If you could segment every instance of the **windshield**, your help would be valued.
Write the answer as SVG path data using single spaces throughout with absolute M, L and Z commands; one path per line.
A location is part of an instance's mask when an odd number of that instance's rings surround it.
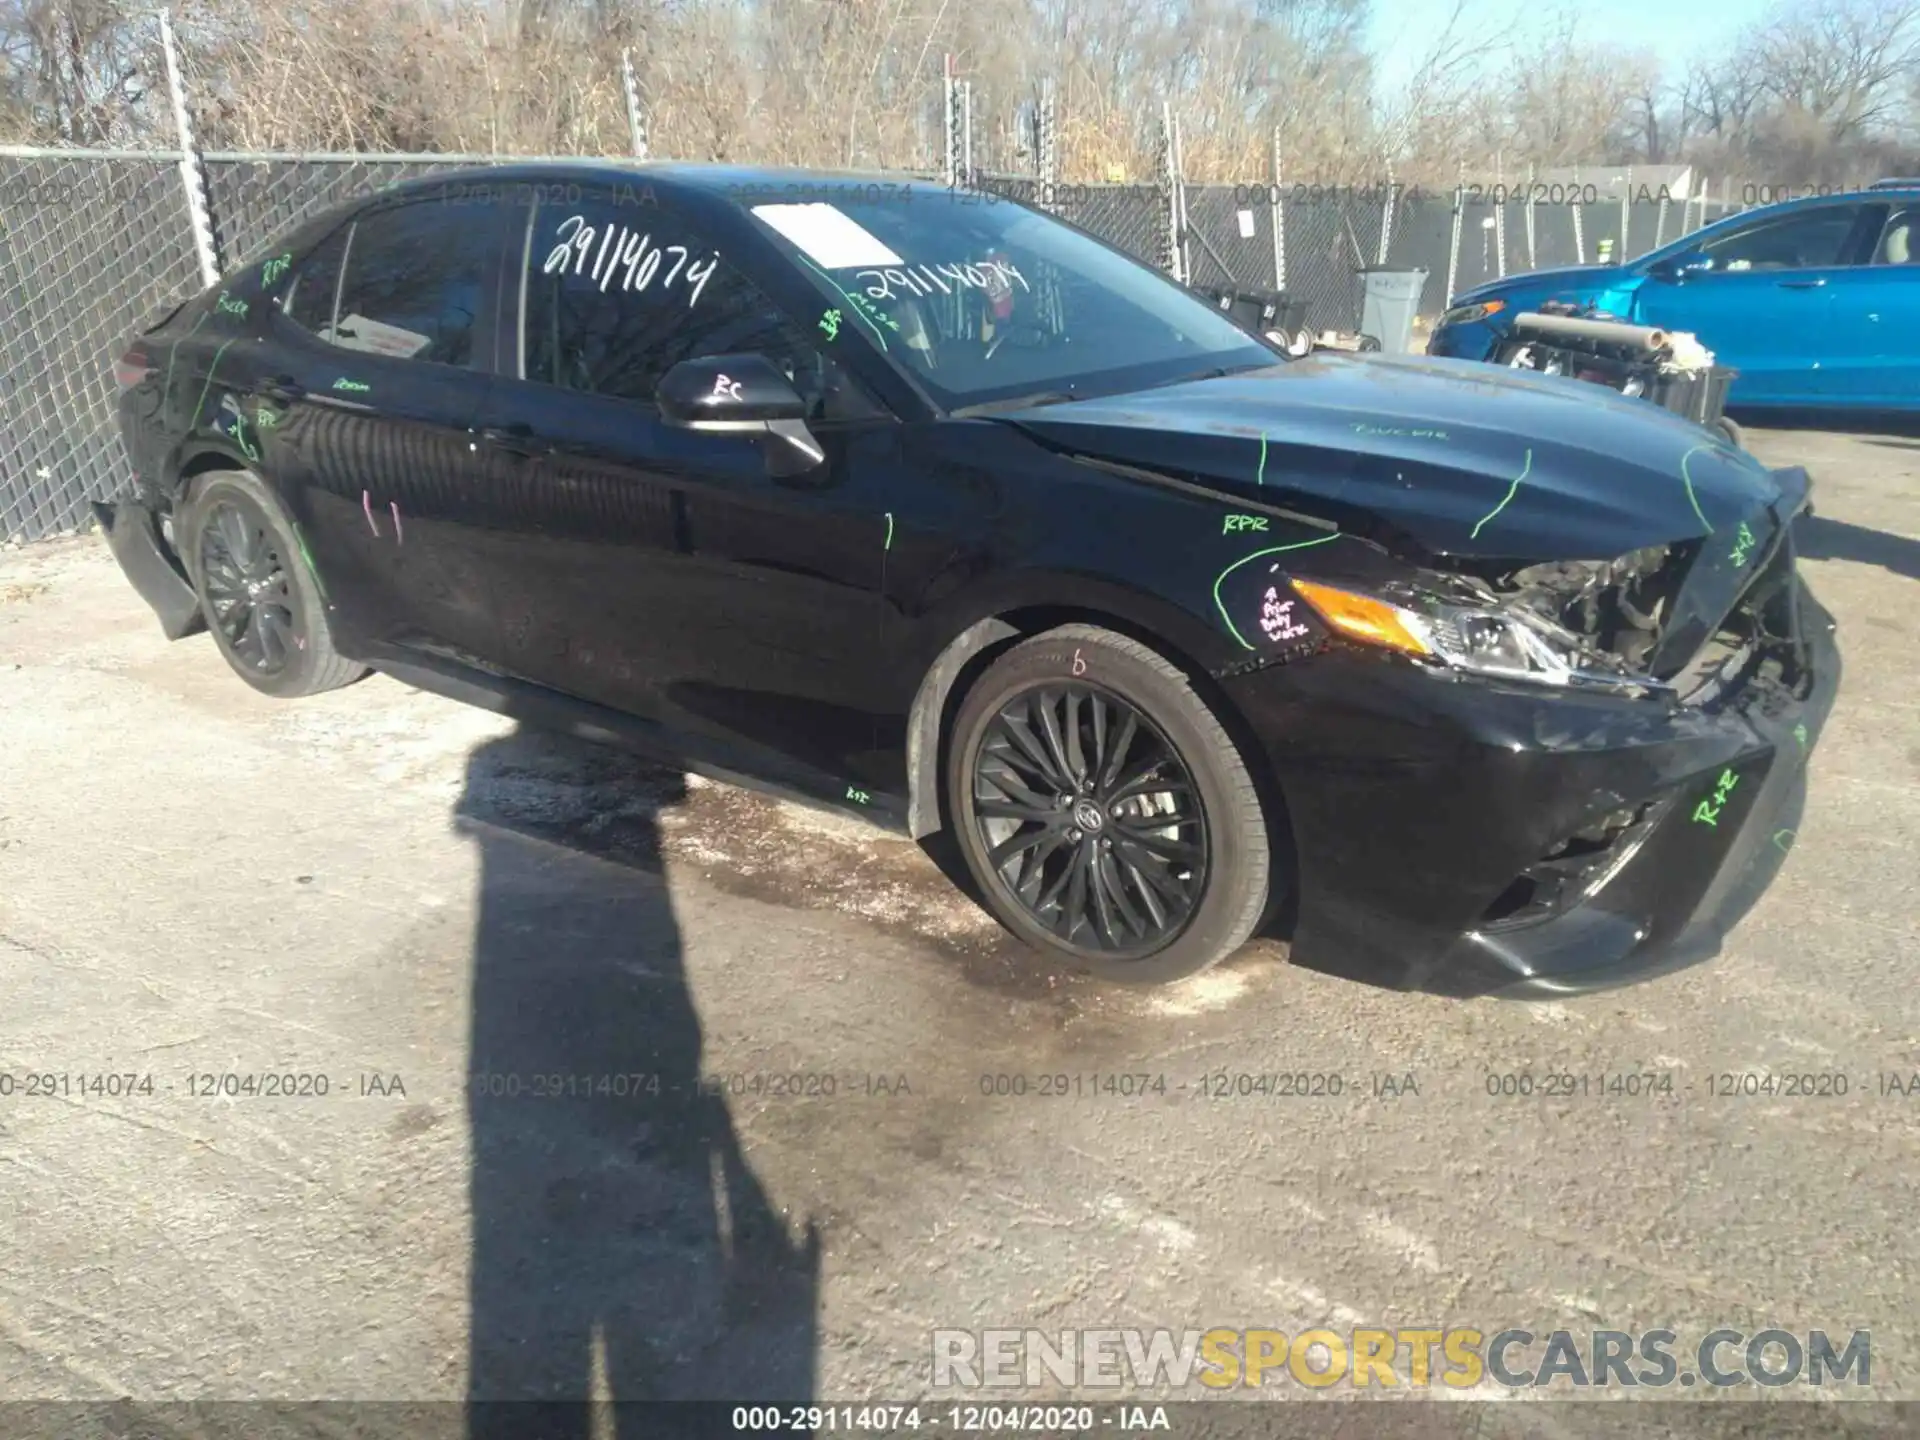
M 1279 362 L 1282 357 L 1164 276 L 1039 213 L 994 197 L 930 187 L 902 187 L 876 199 L 877 188 L 849 183 L 809 189 L 823 198 L 803 203 L 747 203 L 746 208 L 812 281 L 825 303 L 819 327 L 833 340 L 855 331 L 912 374 L 934 400 L 951 411 L 1026 399 L 1076 399 Z

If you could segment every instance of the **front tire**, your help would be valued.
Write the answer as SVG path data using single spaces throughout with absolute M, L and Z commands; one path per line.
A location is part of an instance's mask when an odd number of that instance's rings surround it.
M 1266 912 L 1272 877 L 1267 815 L 1239 748 L 1181 671 L 1147 646 L 1097 626 L 1069 624 L 1013 646 L 986 670 L 960 703 L 947 752 L 946 799 L 957 845 L 987 905 L 1007 929 L 1050 959 L 1106 980 L 1155 985 L 1198 974 L 1241 948 Z
M 185 561 L 211 634 L 231 669 L 255 689 L 278 698 L 302 697 L 345 686 L 367 673 L 366 667 L 339 656 L 333 646 L 323 601 L 298 540 L 274 496 L 261 481 L 248 473 L 223 471 L 197 477 L 178 537 L 178 550 Z

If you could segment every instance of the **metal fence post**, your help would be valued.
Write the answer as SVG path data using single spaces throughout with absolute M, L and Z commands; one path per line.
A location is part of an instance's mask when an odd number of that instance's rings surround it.
M 1623 262 L 1631 256 L 1630 241 L 1630 226 L 1632 195 L 1632 166 L 1627 166 L 1625 173 L 1625 183 L 1620 204 L 1621 214 L 1621 228 L 1619 254 Z
M 1051 76 L 1044 78 L 1037 120 L 1036 148 L 1040 183 L 1040 205 L 1051 212 L 1056 206 L 1058 175 L 1056 140 L 1057 136 L 1054 81 Z
M 944 57 L 943 76 L 944 106 L 944 168 L 945 182 L 949 189 L 957 188 L 959 181 L 960 150 L 957 133 L 956 92 L 953 56 L 949 53 Z
M 1286 266 L 1282 188 L 1281 132 L 1276 126 L 1272 134 L 1272 188 L 1270 192 L 1274 281 L 1276 291 L 1284 291 L 1286 287 Z
M 196 254 L 204 284 L 211 287 L 219 278 L 219 264 L 210 221 L 204 177 L 193 138 L 185 92 L 169 10 L 163 8 L 159 13 L 160 31 L 170 96 L 180 145 L 180 167 Z
M 1528 266 L 1530 270 L 1538 268 L 1536 241 L 1535 180 L 1535 167 L 1531 162 L 1528 167 L 1524 208 L 1524 226 L 1527 246 Z
M 973 185 L 975 181 L 975 167 L 973 155 L 973 113 L 971 79 L 959 81 L 961 118 L 961 171 L 968 185 Z
M 629 127 L 631 151 L 634 157 L 643 160 L 649 156 L 644 116 L 642 112 L 636 75 L 631 58 L 631 49 L 627 48 L 622 55 L 622 76 Z
M 1587 264 L 1585 257 L 1583 227 L 1583 208 L 1579 198 L 1579 189 L 1578 170 L 1576 166 L 1573 173 L 1571 217 L 1576 249 L 1576 264 Z
M 1465 190 L 1464 185 L 1458 185 L 1455 190 L 1450 236 L 1446 294 L 1446 303 L 1451 308 L 1455 291 L 1462 233 Z
M 1162 163 L 1167 203 L 1167 270 L 1176 281 L 1183 284 L 1187 282 L 1185 214 L 1177 124 L 1174 118 L 1170 102 L 1162 102 Z
M 1386 166 L 1386 183 L 1384 195 L 1376 263 L 1383 266 L 1387 263 L 1394 213 L 1395 194 L 1394 189 L 1393 169 L 1390 160 Z
M 1497 153 L 1495 186 L 1492 193 L 1495 228 L 1495 254 L 1498 277 L 1504 278 L 1506 274 L 1506 250 L 1505 217 L 1508 197 L 1504 179 L 1504 150 Z

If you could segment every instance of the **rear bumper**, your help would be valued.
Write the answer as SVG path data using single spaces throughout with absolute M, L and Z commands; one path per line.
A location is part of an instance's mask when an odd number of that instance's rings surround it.
M 182 571 L 162 546 L 154 513 L 136 500 L 110 503 L 92 502 L 90 507 L 119 565 L 138 594 L 144 599 L 159 619 L 166 638 L 176 641 L 206 628 L 197 597 Z
M 1801 700 L 1771 693 L 1765 705 L 1732 705 L 1716 714 L 1625 700 L 1549 695 L 1441 679 L 1366 657 L 1339 653 L 1238 678 L 1229 688 L 1264 745 L 1291 819 L 1301 882 L 1292 946 L 1300 963 L 1381 983 L 1453 994 L 1569 995 L 1608 988 L 1710 959 L 1776 874 L 1798 826 L 1808 758 L 1830 711 L 1841 674 L 1832 618 L 1800 588 L 1802 639 L 1811 679 Z M 1515 925 L 1492 918 L 1520 874 L 1603 815 L 1626 811 L 1643 817 L 1572 901 L 1547 917 Z

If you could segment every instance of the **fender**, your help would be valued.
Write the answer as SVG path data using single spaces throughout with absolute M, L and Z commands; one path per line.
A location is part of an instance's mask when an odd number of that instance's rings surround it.
M 1166 600 L 1100 577 L 1074 572 L 1024 570 L 1001 574 L 945 601 L 919 618 L 919 629 L 940 647 L 930 656 L 915 657 L 922 676 L 909 709 L 906 737 L 908 831 L 917 840 L 943 829 L 941 794 L 941 751 L 957 682 L 980 655 L 1013 640 L 1068 621 L 1104 623 L 1134 635 L 1190 669 L 1207 674 L 1243 658 L 1221 633 Z

